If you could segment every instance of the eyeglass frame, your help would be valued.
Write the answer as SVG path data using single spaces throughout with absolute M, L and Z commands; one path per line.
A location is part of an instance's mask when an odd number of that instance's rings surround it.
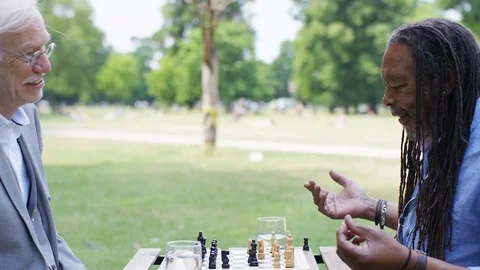
M 32 69 L 37 62 L 41 55 L 46 55 L 47 59 L 50 57 L 57 46 L 56 44 L 52 42 L 47 45 L 44 50 L 38 50 L 28 54 L 22 53 L 24 54 L 18 54 L 4 48 L 0 48 L 0 50 L 2 50 L 11 54 L 17 57 L 18 58 L 16 58 L 9 63 L 11 63 L 20 59 L 26 60 L 30 65 Z M 27 55 L 31 54 L 31 56 Z

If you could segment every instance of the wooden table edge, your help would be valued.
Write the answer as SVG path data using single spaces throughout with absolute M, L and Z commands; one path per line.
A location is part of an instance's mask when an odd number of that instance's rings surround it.
M 140 248 L 125 267 L 124 270 L 129 270 L 148 269 L 153 265 L 160 253 L 161 249 L 159 248 Z
M 311 270 L 318 270 L 319 268 L 315 258 L 311 249 L 307 251 L 304 251 L 303 248 L 299 247 L 296 249 L 301 249 L 306 259 L 308 264 L 309 264 Z

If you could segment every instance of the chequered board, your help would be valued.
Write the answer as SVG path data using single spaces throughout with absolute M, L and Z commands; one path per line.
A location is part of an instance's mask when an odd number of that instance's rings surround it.
M 228 257 L 229 257 L 229 261 L 230 269 L 273 269 L 273 257 L 267 249 L 265 252 L 265 259 L 258 259 L 259 265 L 258 267 L 253 267 L 249 266 L 248 261 L 248 256 L 246 248 L 229 248 L 230 253 Z M 295 248 L 295 252 L 294 257 L 295 264 L 294 268 L 285 268 L 285 261 L 283 251 L 280 252 L 280 261 L 281 269 L 300 270 L 309 270 L 310 268 L 306 258 L 303 253 L 302 248 Z M 210 251 L 208 248 L 202 266 L 202 270 L 209 270 L 209 257 Z M 218 249 L 218 255 L 216 259 L 216 269 L 222 269 L 221 251 L 222 250 Z

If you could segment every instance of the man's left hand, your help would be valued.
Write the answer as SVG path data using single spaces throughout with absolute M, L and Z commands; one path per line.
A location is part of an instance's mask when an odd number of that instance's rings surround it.
M 409 252 L 408 248 L 404 247 L 393 238 L 380 229 L 372 228 L 354 222 L 350 215 L 347 215 L 344 220 L 340 228 L 337 232 L 337 254 L 349 267 L 355 270 L 360 269 L 400 269 L 406 261 Z

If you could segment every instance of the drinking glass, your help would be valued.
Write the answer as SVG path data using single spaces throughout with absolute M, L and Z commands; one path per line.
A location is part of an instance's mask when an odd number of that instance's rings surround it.
M 260 240 L 260 239 L 264 241 L 264 246 L 269 248 L 272 244 L 271 242 L 272 232 L 275 232 L 275 237 L 277 241 L 281 248 L 283 248 L 285 244 L 286 228 L 286 221 L 285 217 L 259 217 L 258 220 L 257 235 L 257 239 Z
M 184 269 L 193 270 L 201 270 L 202 265 L 201 244 L 197 241 L 192 241 L 180 240 L 178 241 L 171 241 L 167 243 L 166 248 L 166 270 L 186 270 Z

